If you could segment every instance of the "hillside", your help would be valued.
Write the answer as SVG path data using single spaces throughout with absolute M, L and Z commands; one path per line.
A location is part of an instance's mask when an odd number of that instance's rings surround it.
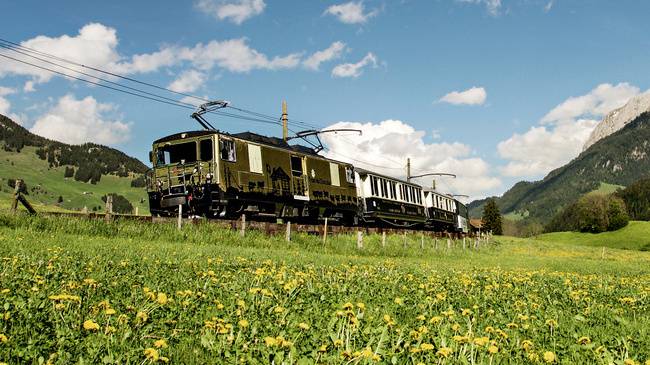
M 650 176 L 650 113 L 646 112 L 636 118 L 621 129 L 595 143 L 568 164 L 549 173 L 544 179 L 534 182 L 520 182 L 516 184 L 496 201 L 502 213 L 526 216 L 540 222 L 548 222 L 558 211 L 584 194 L 613 185 L 626 186 L 642 178 Z M 473 202 L 469 205 L 471 214 L 480 217 L 484 200 Z
M 115 193 L 125 196 L 142 215 L 148 212 L 145 189 L 141 186 L 132 188 L 132 180 L 140 178 L 147 168 L 142 162 L 115 149 L 91 143 L 80 145 L 70 145 L 50 140 L 33 134 L 9 119 L 0 114 L 0 207 L 8 207 L 13 190 L 11 186 L 14 179 L 21 178 L 26 182 L 29 201 L 36 205 L 37 209 L 51 209 L 81 210 L 84 206 L 91 210 L 104 210 L 104 204 L 101 197 L 109 193 Z
M 616 231 L 594 234 L 590 233 L 568 232 L 562 232 L 546 233 L 535 238 L 538 240 L 551 243 L 558 243 L 572 245 L 580 245 L 602 247 L 607 247 L 619 249 L 635 250 L 650 251 L 650 241 L 648 238 L 650 235 L 650 222 L 631 221 L 626 227 Z

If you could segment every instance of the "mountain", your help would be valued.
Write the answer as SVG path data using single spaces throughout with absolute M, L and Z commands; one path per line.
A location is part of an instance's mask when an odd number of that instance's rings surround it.
M 529 219 L 537 222 L 546 223 L 561 209 L 587 193 L 601 189 L 607 189 L 613 185 L 626 186 L 642 178 L 650 176 L 650 112 L 644 112 L 624 125 L 624 127 L 594 143 L 568 164 L 550 172 L 543 180 L 532 182 L 520 182 L 516 184 L 501 197 L 496 199 L 501 212 L 508 217 L 518 219 Z M 484 200 L 472 202 L 469 206 L 472 216 L 481 216 Z
M 37 205 L 54 206 L 70 210 L 81 210 L 84 206 L 91 210 L 103 210 L 104 204 L 101 199 L 105 194 L 116 193 L 123 196 L 143 213 L 148 212 L 142 174 L 149 168 L 136 158 L 131 157 L 116 149 L 92 143 L 77 145 L 71 145 L 52 140 L 33 134 L 7 117 L 0 114 L 0 206 L 5 205 L 13 191 L 12 185 L 15 179 L 25 179 L 29 201 Z
M 587 150 L 591 145 L 604 138 L 621 129 L 644 112 L 650 111 L 650 93 L 645 93 L 634 97 L 628 101 L 625 105 L 608 113 L 592 132 L 589 138 L 583 147 L 583 151 Z

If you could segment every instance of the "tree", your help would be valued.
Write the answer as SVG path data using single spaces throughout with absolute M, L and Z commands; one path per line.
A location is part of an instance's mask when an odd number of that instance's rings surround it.
M 615 195 L 606 195 L 590 194 L 582 197 L 558 213 L 546 227 L 545 231 L 549 232 L 568 231 L 575 231 L 597 233 L 617 230 L 624 227 L 628 224 L 630 218 L 628 214 L 624 200 Z
M 114 193 L 108 194 L 111 195 L 113 200 L 112 206 L 113 212 L 117 213 L 126 214 L 131 214 L 133 210 L 133 206 L 124 196 Z M 101 199 L 104 202 L 106 202 L 107 198 L 105 194 Z
M 494 235 L 501 235 L 503 231 L 502 224 L 502 217 L 500 213 L 499 209 L 496 203 L 495 199 L 490 199 L 484 206 L 482 219 L 483 223 L 483 230 L 487 231 L 491 231 Z

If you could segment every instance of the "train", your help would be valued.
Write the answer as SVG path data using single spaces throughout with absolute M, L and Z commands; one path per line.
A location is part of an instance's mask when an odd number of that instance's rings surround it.
M 247 132 L 232 134 L 212 129 L 175 133 L 154 141 L 149 156 L 153 167 L 146 173 L 146 184 L 151 214 L 163 216 L 173 215 L 194 216 L 235 219 L 245 215 L 248 219 L 269 220 L 315 223 L 327 218 L 334 224 L 353 226 L 381 226 L 460 233 L 468 233 L 468 208 L 454 197 L 412 182 L 357 167 L 350 163 L 334 160 L 320 155 L 313 149 L 300 145 L 291 145 L 284 139 Z

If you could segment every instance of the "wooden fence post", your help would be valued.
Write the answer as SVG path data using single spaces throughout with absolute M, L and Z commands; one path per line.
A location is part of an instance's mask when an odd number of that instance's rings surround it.
M 403 247 L 406 248 L 407 248 L 407 232 L 408 231 L 404 230 L 403 239 Z
M 382 234 L 381 243 L 383 248 L 387 247 L 386 246 L 386 232 L 382 230 Z
M 105 218 L 106 222 L 110 222 L 112 213 L 113 213 L 113 199 L 112 195 L 108 194 L 106 195 L 105 214 Z
M 463 236 L 463 250 L 467 249 L 466 248 L 466 238 L 467 237 Z
M 177 229 L 180 230 L 181 230 L 182 226 L 182 204 L 179 204 L 178 207 L 178 212 L 177 225 Z
M 424 233 L 421 233 L 421 240 L 420 244 L 421 242 L 420 247 L 422 249 L 424 249 Z
M 246 218 L 245 214 L 242 214 L 241 217 L 241 223 L 240 232 L 240 236 L 243 237 L 245 236 L 246 226 Z
M 135 208 L 135 215 L 138 216 L 139 214 L 139 208 L 137 205 Z
M 327 241 L 328 219 L 329 218 L 325 217 L 324 227 L 323 234 L 323 243 L 324 245 Z
M 18 200 L 22 183 L 22 179 L 17 179 L 15 180 L 14 193 L 11 208 L 11 213 L 16 213 L 17 211 L 18 204 Z
M 363 232 L 359 230 L 357 232 L 357 249 L 363 249 Z
M 292 241 L 291 240 L 291 222 L 289 221 L 287 221 L 286 228 L 285 240 L 288 242 Z
M 450 249 L 451 249 L 452 246 L 450 236 L 451 235 L 447 234 L 448 235 L 447 240 L 447 248 Z

